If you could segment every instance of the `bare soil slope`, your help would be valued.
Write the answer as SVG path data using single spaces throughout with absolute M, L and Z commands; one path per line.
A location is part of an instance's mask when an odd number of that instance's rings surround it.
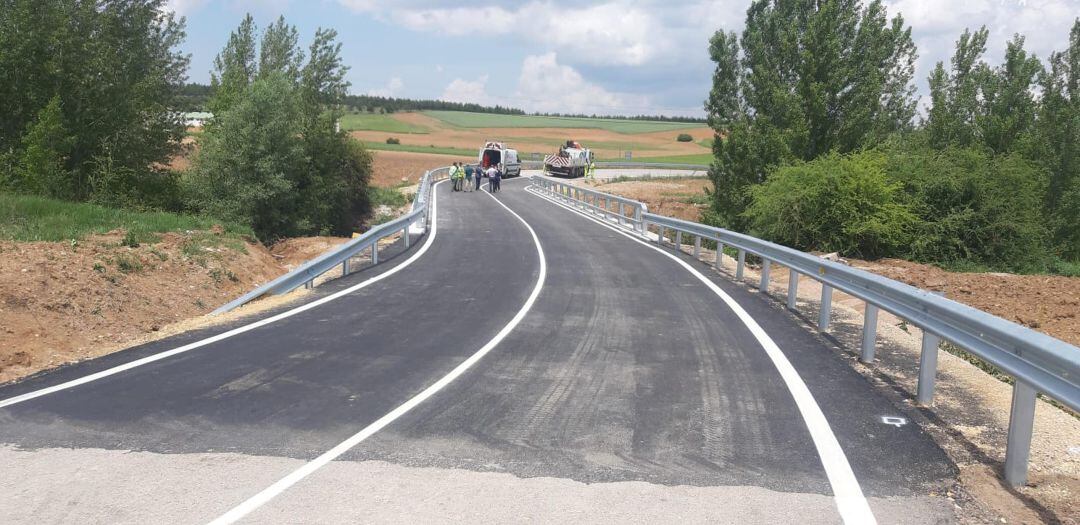
M 119 350 L 168 330 L 169 325 L 206 313 L 246 291 L 285 272 L 265 247 L 226 237 L 220 231 L 172 233 L 163 234 L 158 242 L 134 247 L 120 246 L 125 232 L 119 230 L 85 239 L 76 244 L 47 242 L 0 242 L 0 382 L 6 382 L 41 370 Z

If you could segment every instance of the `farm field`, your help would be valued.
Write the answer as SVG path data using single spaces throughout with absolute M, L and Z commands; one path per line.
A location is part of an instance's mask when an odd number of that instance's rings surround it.
M 429 116 L 454 126 L 472 128 L 559 128 L 582 129 L 601 129 L 623 134 L 635 134 L 688 129 L 702 126 L 698 123 L 688 123 L 595 118 L 555 117 L 524 115 L 509 115 L 452 111 L 438 111 L 432 110 L 422 112 Z
M 383 114 L 349 113 L 340 118 L 341 128 L 346 131 L 361 130 L 383 131 L 391 133 L 418 134 L 425 134 L 429 132 L 428 128 L 397 119 L 391 115 Z
M 539 160 L 544 155 L 555 152 L 559 145 L 571 138 L 592 149 L 598 160 L 623 160 L 628 150 L 635 161 L 654 162 L 707 163 L 711 161 L 711 149 L 695 142 L 712 137 L 712 129 L 699 124 L 498 115 L 443 111 L 428 111 L 374 115 L 366 129 L 343 127 L 370 149 L 419 153 L 464 154 L 474 156 L 479 147 L 488 141 L 503 141 L 518 150 L 523 160 Z M 395 126 L 394 122 L 402 123 L 406 128 L 428 130 L 422 134 L 385 131 Z M 675 138 L 681 133 L 690 134 L 695 141 L 679 143 Z M 401 142 L 397 145 L 385 144 L 391 136 Z M 366 125 L 362 119 L 351 124 Z M 486 125 L 491 127 L 472 127 Z

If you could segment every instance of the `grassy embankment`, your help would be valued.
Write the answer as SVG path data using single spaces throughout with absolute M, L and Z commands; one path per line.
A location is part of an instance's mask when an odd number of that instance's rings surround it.
M 468 128 L 560 128 L 583 129 L 601 129 L 626 134 L 648 133 L 702 127 L 700 123 L 667 122 L 596 118 L 553 117 L 523 115 L 506 115 L 449 111 L 424 111 L 425 114 L 454 126 Z
M 161 212 L 141 212 L 112 208 L 93 204 L 68 202 L 54 199 L 0 192 L 0 239 L 16 241 L 75 242 L 93 234 L 103 234 L 120 228 L 126 231 L 123 244 L 154 243 L 160 233 L 210 230 L 216 225 L 224 229 L 224 235 L 207 237 L 206 241 L 216 244 L 226 243 L 231 247 L 243 250 L 244 239 L 253 237 L 251 229 L 243 226 L 203 217 Z

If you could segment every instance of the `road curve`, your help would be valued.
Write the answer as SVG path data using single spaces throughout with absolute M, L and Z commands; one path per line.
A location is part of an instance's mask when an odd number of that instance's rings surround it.
M 464 521 L 639 521 L 836 523 L 842 521 L 828 477 L 791 391 L 750 330 L 716 294 L 669 257 L 525 190 L 526 179 L 504 181 L 504 191 L 494 195 L 437 190 L 437 232 L 426 253 L 394 275 L 325 304 L 200 348 L 79 386 L 0 409 L 0 505 L 10 522 L 86 521 L 207 523 L 295 472 L 445 378 L 499 334 L 506 335 L 468 369 L 360 443 L 244 514 L 249 522 Z M 881 417 L 899 415 L 897 409 L 828 345 L 767 299 L 725 280 L 696 261 L 683 257 L 753 316 L 790 362 L 821 409 L 878 523 L 951 522 L 951 503 L 929 495 L 951 484 L 957 472 L 940 449 L 915 425 L 888 426 Z M 181 335 L 0 388 L 0 401 L 224 332 L 235 325 Z M 319 287 L 315 299 L 349 288 L 406 260 L 407 251 L 392 261 Z M 512 324 L 540 281 L 540 260 L 546 261 L 546 275 L 531 307 Z M 526 224 L 534 230 L 544 253 L 542 260 Z

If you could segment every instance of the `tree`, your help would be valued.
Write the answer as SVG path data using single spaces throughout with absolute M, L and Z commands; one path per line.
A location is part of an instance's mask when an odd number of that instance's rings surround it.
M 21 157 L 18 162 L 15 189 L 30 193 L 54 197 L 65 198 L 70 196 L 72 183 L 69 172 L 65 168 L 66 158 L 69 151 L 71 140 L 63 126 L 59 96 L 54 98 L 43 108 L 22 138 L 23 145 Z
M 1042 92 L 1029 157 L 1043 163 L 1048 169 L 1050 176 L 1047 205 L 1052 215 L 1051 220 L 1055 232 L 1054 237 L 1063 255 L 1080 260 L 1080 19 L 1076 19 L 1071 29 L 1068 48 L 1061 52 L 1055 52 L 1050 56 L 1046 70 L 1040 75 L 1039 82 Z
M 985 51 L 988 32 L 984 26 L 973 34 L 966 29 L 957 42 L 955 52 L 951 60 L 951 73 L 946 73 L 942 63 L 938 62 L 929 79 L 932 104 L 926 125 L 929 135 L 930 145 L 939 149 L 947 147 L 968 147 L 977 141 L 975 122 L 976 116 L 979 112 L 979 90 L 988 73 L 988 66 L 980 60 Z
M 148 176 L 176 152 L 184 131 L 181 116 L 174 110 L 185 79 L 188 58 L 176 49 L 184 38 L 183 20 L 177 20 L 165 7 L 165 0 L 79 0 L 68 2 L 40 2 L 32 0 L 3 0 L 0 4 L 0 106 L 0 152 L 22 150 L 25 142 L 22 136 L 55 98 L 59 98 L 59 121 L 69 136 L 62 169 L 69 174 L 70 184 L 65 187 L 66 198 L 84 200 L 92 196 L 91 176 L 103 154 L 111 156 L 111 166 Z
M 1033 56 L 1029 56 L 1023 48 L 1025 38 L 1017 33 L 1012 41 L 1008 42 L 1004 64 L 988 72 L 982 90 L 983 103 L 985 110 L 975 119 L 982 140 L 992 151 L 1003 154 L 1012 152 L 1018 143 L 1033 131 L 1037 107 L 1032 91 L 1043 68 L 1038 59 Z
M 829 152 L 845 153 L 876 144 L 891 133 L 911 127 L 915 104 L 912 80 L 915 49 L 910 32 L 899 15 L 888 21 L 883 3 L 875 0 L 864 6 L 860 0 L 826 0 L 811 2 L 796 0 L 755 0 L 747 10 L 746 27 L 737 43 L 734 33 L 719 32 L 710 40 L 710 55 L 716 64 L 713 89 L 705 107 L 718 140 L 714 141 L 714 163 L 710 173 L 714 186 L 714 212 L 719 223 L 741 229 L 746 226 L 742 213 L 748 201 L 747 187 L 762 182 L 769 169 L 792 160 L 810 160 Z
M 297 191 L 297 176 L 305 172 L 303 144 L 296 131 L 300 118 L 295 87 L 281 72 L 269 74 L 256 80 L 247 88 L 231 96 L 232 106 L 215 115 L 214 126 L 204 133 L 200 143 L 201 149 L 191 170 L 185 176 L 185 187 L 195 207 L 206 214 L 224 220 L 250 225 L 259 237 L 267 240 L 300 233 L 305 229 L 294 220 L 302 201 Z
M 371 212 L 366 190 L 371 171 L 371 157 L 361 145 L 336 127 L 348 86 L 335 31 L 318 29 L 304 63 L 296 29 L 280 18 L 264 32 L 259 48 L 255 47 L 256 28 L 249 14 L 232 35 L 216 62 L 214 78 L 218 88 L 211 103 L 216 115 L 213 124 L 204 131 L 201 150 L 192 169 L 185 177 L 185 186 L 190 189 L 191 206 L 211 214 L 249 224 L 264 240 L 300 234 L 347 234 L 359 227 L 361 219 Z
M 231 33 L 225 47 L 216 57 L 214 63 L 214 70 L 211 74 L 211 84 L 214 94 L 207 106 L 213 114 L 223 113 L 235 103 L 235 98 L 247 88 L 256 77 L 258 66 L 256 62 L 256 29 L 253 17 L 248 13 L 237 29 Z
M 261 41 L 258 74 L 264 76 L 271 73 L 278 72 L 283 74 L 294 83 L 298 81 L 304 56 L 298 45 L 299 36 L 296 28 L 285 23 L 284 17 L 280 16 L 278 20 L 267 28 Z

